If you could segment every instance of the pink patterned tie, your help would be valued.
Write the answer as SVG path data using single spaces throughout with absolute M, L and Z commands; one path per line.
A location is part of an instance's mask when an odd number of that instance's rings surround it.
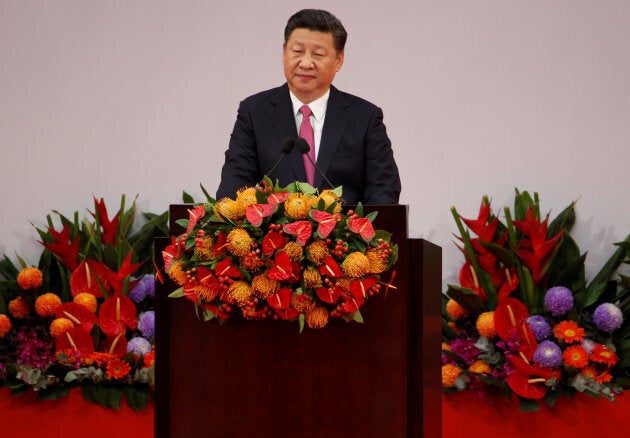
M 315 150 L 314 133 L 313 128 L 310 122 L 310 116 L 312 113 L 311 108 L 304 104 L 299 110 L 303 116 L 299 132 L 299 137 L 304 138 L 310 147 L 308 155 L 311 159 L 310 161 L 306 154 L 303 157 L 303 161 L 305 169 L 307 181 L 310 185 L 314 185 L 315 168 L 313 163 L 315 162 Z

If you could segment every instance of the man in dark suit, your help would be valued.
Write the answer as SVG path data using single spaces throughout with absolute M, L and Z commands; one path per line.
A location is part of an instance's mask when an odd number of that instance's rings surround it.
M 294 139 L 302 135 L 304 122 L 309 126 L 311 138 L 309 145 L 313 149 L 317 167 L 326 177 L 315 171 L 313 185 L 321 190 L 331 188 L 330 184 L 343 187 L 343 199 L 346 204 L 398 204 L 401 187 L 399 174 L 380 108 L 365 100 L 338 90 L 331 83 L 343 64 L 345 43 L 347 34 L 340 21 L 327 11 L 309 9 L 300 11 L 290 18 L 285 29 L 283 52 L 283 65 L 287 83 L 279 87 L 256 94 L 241 102 L 223 167 L 216 198 L 233 197 L 239 188 L 256 185 L 282 155 L 282 145 L 287 138 Z M 296 147 L 267 175 L 273 180 L 278 179 L 281 187 L 296 181 L 307 181 L 308 162 Z M 302 115 L 304 105 L 308 105 L 307 116 Z

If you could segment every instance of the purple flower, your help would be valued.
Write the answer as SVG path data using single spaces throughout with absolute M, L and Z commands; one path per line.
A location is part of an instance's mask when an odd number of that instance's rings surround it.
M 611 303 L 603 303 L 596 308 L 593 314 L 593 320 L 598 329 L 608 333 L 611 333 L 617 329 L 620 328 L 623 322 L 623 315 L 620 309 L 615 305 Z
M 551 341 L 544 341 L 539 344 L 537 349 L 534 354 L 533 358 L 534 362 L 538 364 L 543 367 L 554 368 L 560 366 L 562 363 L 562 352 L 559 346 Z
M 573 308 L 574 302 L 573 293 L 568 288 L 561 286 L 557 286 L 549 289 L 545 295 L 544 302 L 547 309 L 555 316 L 560 316 L 565 314 Z
M 134 337 L 128 342 L 127 347 L 127 352 L 133 352 L 137 356 L 141 356 L 150 352 L 151 352 L 152 348 L 151 343 L 146 339 L 142 337 Z
M 588 338 L 584 338 L 580 343 L 581 346 L 590 354 L 592 353 L 593 349 L 597 344 L 596 342 Z
M 480 350 L 475 347 L 475 341 L 470 339 L 466 339 L 456 338 L 451 341 L 450 344 L 451 351 L 464 360 L 468 365 L 472 364 L 480 353 Z
M 35 328 L 29 327 L 25 327 L 18 332 L 16 339 L 16 349 L 17 363 L 38 368 L 44 368 L 55 361 L 54 348 L 54 344 L 50 336 L 44 332 L 44 329 L 40 327 Z
M 139 303 L 144 300 L 147 296 L 154 297 L 155 293 L 154 288 L 154 280 L 152 275 L 147 274 L 141 277 L 135 287 L 131 290 L 129 294 L 129 298 L 136 303 Z
M 155 315 L 154 311 L 146 311 L 139 316 L 138 324 L 138 328 L 142 334 L 145 338 L 150 339 L 154 336 L 155 330 Z
M 538 342 L 542 341 L 551 337 L 552 333 L 551 327 L 545 318 L 541 315 L 532 315 L 526 320 L 529 325 L 531 330 L 535 337 Z

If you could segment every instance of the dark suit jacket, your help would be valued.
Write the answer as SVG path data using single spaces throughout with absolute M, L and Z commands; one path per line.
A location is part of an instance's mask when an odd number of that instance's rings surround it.
M 365 204 L 398 204 L 401 187 L 400 180 L 390 141 L 386 133 L 381 109 L 369 102 L 331 87 L 317 161 L 317 165 L 335 187 L 343 185 L 343 197 L 345 204 L 352 205 L 360 201 Z M 237 190 L 242 187 L 256 185 L 281 157 L 281 145 L 286 138 L 296 139 L 298 135 L 288 85 L 283 86 L 262 92 L 247 98 L 240 105 L 221 175 L 221 182 L 217 191 L 217 198 L 234 197 Z M 301 154 L 295 147 L 268 176 L 283 187 L 295 181 L 305 181 L 306 177 Z M 321 190 L 330 188 L 320 174 L 316 172 L 314 185 Z

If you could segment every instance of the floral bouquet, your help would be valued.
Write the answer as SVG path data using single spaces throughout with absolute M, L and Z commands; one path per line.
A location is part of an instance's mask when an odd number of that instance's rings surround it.
M 397 259 L 398 246 L 390 243 L 390 233 L 374 229 L 373 224 L 377 211 L 364 216 L 361 204 L 346 213 L 342 211 L 340 188 L 319 193 L 308 184 L 294 183 L 282 189 L 266 178 L 260 186 L 240 190 L 235 199 L 226 198 L 216 201 L 207 194 L 208 202 L 196 205 L 190 211 L 190 218 L 178 221 L 187 231 L 175 238 L 163 253 L 166 272 L 179 287 L 170 296 L 184 297 L 193 302 L 198 313 L 203 319 L 225 321 L 236 313 L 249 320 L 271 319 L 298 320 L 300 332 L 306 325 L 313 330 L 325 327 L 332 316 L 362 322 L 360 309 L 369 297 L 391 287 L 391 279 L 385 286 L 379 276 L 389 270 Z
M 153 237 L 167 235 L 167 215 L 145 214 L 146 223 L 137 231 L 132 230 L 136 212 L 135 202 L 126 210 L 123 195 L 120 209 L 111 220 L 103 200 L 94 200 L 93 222 L 85 218 L 81 224 L 77 212 L 72 220 L 56 212 L 62 229 L 55 230 L 53 219 L 49 214 L 47 230 L 37 229 L 44 249 L 37 268 L 29 265 L 19 256 L 20 269 L 5 256 L 0 262 L 0 274 L 5 278 L 0 283 L 0 381 L 15 394 L 21 394 L 30 388 L 38 392 L 38 398 L 54 399 L 66 395 L 72 386 L 82 386 L 85 398 L 105 406 L 118 407 L 124 393 L 133 410 L 144 409 L 154 382 L 153 346 L 154 326 L 153 300 L 154 294 L 153 266 L 151 262 Z
M 622 275 L 613 278 L 621 263 L 629 263 L 630 237 L 617 245 L 618 249 L 589 284 L 585 281 L 584 266 L 585 257 L 569 234 L 575 220 L 574 202 L 549 223 L 549 214 L 541 219 L 538 195 L 516 190 L 514 212 L 504 208 L 505 223 L 492 213 L 489 199 L 484 197 L 477 219 L 466 219 L 452 209 L 460 234 L 458 238 L 465 261 L 459 273 L 459 285 L 450 285 L 443 300 L 442 386 L 446 392 L 465 389 L 474 390 L 486 397 L 501 394 L 507 398 L 514 394 L 518 396 L 522 410 L 537 410 L 541 399 L 553 406 L 559 394 L 571 395 L 577 391 L 612 400 L 625 384 L 630 366 L 630 327 L 624 323 L 630 312 L 630 280 Z

